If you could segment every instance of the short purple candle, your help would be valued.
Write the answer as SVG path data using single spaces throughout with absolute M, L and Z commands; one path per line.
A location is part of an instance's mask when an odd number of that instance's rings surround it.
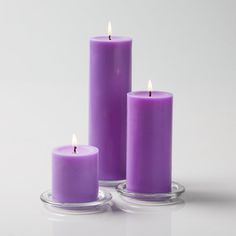
M 171 191 L 171 158 L 172 136 L 172 104 L 173 100 L 172 93 L 157 91 L 153 92 L 141 91 L 139 92 L 130 92 L 127 96 L 128 100 L 127 129 L 127 188 L 129 191 L 141 193 L 166 193 Z
M 90 93 L 89 116 L 89 144 L 98 147 L 99 151 L 99 179 L 111 181 L 126 179 L 126 133 L 127 111 L 126 112 L 127 102 L 126 97 L 128 92 L 131 91 L 131 49 L 132 41 L 130 38 L 113 36 L 101 36 L 97 37 L 91 38 L 90 43 Z
M 69 203 L 88 202 L 97 200 L 98 192 L 98 149 L 95 147 L 83 145 L 77 145 L 75 154 L 73 146 L 65 146 L 59 147 L 53 150 L 52 157 L 52 196 L 55 201 L 62 203 Z

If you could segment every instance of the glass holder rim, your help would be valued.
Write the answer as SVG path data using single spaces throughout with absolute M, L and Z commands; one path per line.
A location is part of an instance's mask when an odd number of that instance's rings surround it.
M 99 189 L 98 196 L 97 200 L 88 202 L 70 203 L 63 203 L 57 202 L 52 199 L 52 194 L 50 190 L 44 191 L 40 196 L 40 200 L 46 205 L 55 208 L 65 210 L 81 212 L 91 212 L 95 213 L 96 212 L 100 212 L 108 206 L 112 199 L 112 197 L 111 193 L 105 190 L 103 190 Z
M 130 203 L 140 205 L 164 205 L 177 204 L 179 201 L 180 203 L 179 198 L 185 191 L 185 187 L 177 182 L 173 181 L 172 184 L 171 188 L 171 192 L 165 193 L 140 193 L 129 191 L 127 190 L 126 186 L 126 182 L 124 183 L 119 184 L 116 188 L 116 190 L 122 198 Z

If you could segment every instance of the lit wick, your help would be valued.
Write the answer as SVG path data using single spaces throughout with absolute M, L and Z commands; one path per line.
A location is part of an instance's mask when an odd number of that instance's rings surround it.
M 150 79 L 148 82 L 148 87 L 149 97 L 153 96 L 152 95 L 152 83 Z
M 108 39 L 111 40 L 112 30 L 111 22 L 109 20 L 108 25 Z
M 77 153 L 77 144 L 78 146 L 77 136 L 74 134 L 73 133 L 72 139 L 73 153 Z

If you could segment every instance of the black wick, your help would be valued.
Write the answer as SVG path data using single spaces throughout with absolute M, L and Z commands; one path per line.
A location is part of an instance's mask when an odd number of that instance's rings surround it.
M 76 153 L 77 151 L 77 146 L 74 146 L 73 152 Z
M 149 91 L 149 97 L 151 97 L 152 93 L 153 92 Z
M 111 35 L 108 36 L 109 40 L 111 40 Z

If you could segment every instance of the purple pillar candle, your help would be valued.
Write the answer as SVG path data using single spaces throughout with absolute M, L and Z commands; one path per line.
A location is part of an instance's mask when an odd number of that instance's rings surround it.
M 99 151 L 99 179 L 110 181 L 126 179 L 126 124 L 127 120 L 126 113 L 127 102 L 126 100 L 127 92 L 131 91 L 131 46 L 132 42 L 130 38 L 113 36 L 102 36 L 91 38 L 90 43 L 90 93 L 89 116 L 89 143 L 94 146 L 98 147 Z
M 145 92 L 141 91 L 139 92 L 130 92 L 127 96 L 128 100 L 127 129 L 127 188 L 129 191 L 143 193 L 165 193 L 171 191 L 171 157 L 172 135 L 172 93 L 156 91 L 154 92 Z
M 59 147 L 53 150 L 52 157 L 52 196 L 55 201 L 63 203 L 69 203 L 88 202 L 97 200 L 98 192 L 98 149 L 95 147 L 84 145 L 78 145 L 75 152 L 74 146 L 65 146 Z

